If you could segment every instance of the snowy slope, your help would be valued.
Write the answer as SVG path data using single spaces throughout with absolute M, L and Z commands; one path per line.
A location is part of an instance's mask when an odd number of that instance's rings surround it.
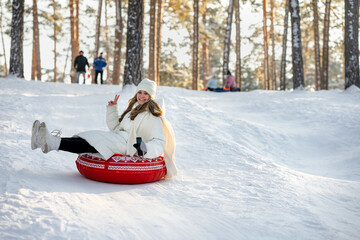
M 12 78 L 0 79 L 0 239 L 359 239 L 360 225 L 360 90 L 355 88 L 345 91 L 338 90 L 313 92 L 299 91 L 290 92 L 258 91 L 238 93 L 219 93 L 196 91 L 167 87 L 158 87 L 158 96 L 164 98 L 166 105 L 166 114 L 175 131 L 177 143 L 176 157 L 180 175 L 173 180 L 137 185 L 108 184 L 89 180 L 79 174 L 75 166 L 76 155 L 65 152 L 51 152 L 45 155 L 40 150 L 32 151 L 30 147 L 31 126 L 35 119 L 47 122 L 50 128 L 61 128 L 64 136 L 70 136 L 84 130 L 97 129 L 106 130 L 105 117 L 105 104 L 119 91 L 121 95 L 119 102 L 125 106 L 128 99 L 134 95 L 135 87 L 122 90 L 117 86 L 75 85 L 35 82 Z

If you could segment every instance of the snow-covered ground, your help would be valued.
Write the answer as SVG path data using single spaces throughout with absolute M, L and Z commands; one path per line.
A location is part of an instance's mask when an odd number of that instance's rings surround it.
M 228 239 L 359 239 L 360 233 L 360 90 L 354 87 L 346 91 L 338 90 L 313 92 L 299 91 L 288 92 L 270 91 L 258 91 L 235 93 L 220 93 L 196 91 L 167 87 L 158 87 L 158 96 L 164 98 L 166 105 L 166 114 L 175 131 L 177 143 L 176 157 L 179 174 L 174 180 L 164 180 L 148 184 L 132 185 L 110 184 L 89 180 L 80 175 L 75 165 L 76 155 L 65 152 L 51 152 L 45 155 L 39 149 L 32 151 L 30 147 L 31 126 L 35 119 L 46 122 L 51 129 L 61 128 L 64 136 L 71 136 L 81 131 L 95 129 L 107 130 L 105 120 L 105 105 L 117 92 L 121 94 L 119 103 L 125 106 L 134 93 L 134 87 L 122 90 L 119 86 L 73 85 L 29 81 L 13 78 L 2 78 L 0 85 L 0 239 Z

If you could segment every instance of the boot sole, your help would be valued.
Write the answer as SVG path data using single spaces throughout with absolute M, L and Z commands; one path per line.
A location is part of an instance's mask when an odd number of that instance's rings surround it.
M 36 138 L 35 134 L 38 128 L 39 128 L 40 122 L 39 120 L 35 120 L 32 127 L 32 133 L 31 142 L 31 146 L 32 150 L 33 150 L 37 148 L 35 142 L 36 142 Z
M 49 148 L 46 140 L 46 124 L 43 122 L 42 122 L 39 127 L 39 133 L 41 137 L 42 141 L 41 144 L 41 149 L 43 153 L 47 153 L 49 152 Z

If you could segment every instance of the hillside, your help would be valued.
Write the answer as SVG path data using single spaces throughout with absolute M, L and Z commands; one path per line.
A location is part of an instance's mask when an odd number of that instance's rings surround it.
M 360 229 L 360 90 L 354 87 L 346 91 L 337 90 L 313 92 L 301 91 L 286 92 L 272 91 L 258 91 L 235 93 L 220 93 L 197 91 L 168 87 L 158 87 L 158 97 L 164 98 L 166 105 L 166 116 L 173 126 L 177 142 L 176 157 L 179 174 L 175 179 L 147 184 L 133 185 L 110 184 L 92 181 L 80 175 L 75 166 L 76 155 L 65 152 L 51 152 L 45 155 L 39 150 L 32 151 L 30 147 L 31 126 L 35 119 L 46 122 L 51 129 L 62 129 L 62 136 L 71 136 L 81 131 L 93 129 L 107 130 L 105 120 L 105 105 L 116 93 L 120 94 L 119 104 L 125 106 L 135 92 L 134 86 L 123 90 L 119 86 L 79 85 L 36 82 L 12 78 L 1 78 L 0 86 L 0 239 L 208 239 L 359 239 Z

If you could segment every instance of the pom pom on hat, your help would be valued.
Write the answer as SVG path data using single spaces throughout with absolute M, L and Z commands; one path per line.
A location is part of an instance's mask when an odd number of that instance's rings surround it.
M 146 91 L 151 97 L 151 98 L 155 99 L 156 93 L 156 85 L 155 81 L 154 81 L 147 79 L 143 79 L 138 85 L 136 91 L 137 93 L 140 90 Z

